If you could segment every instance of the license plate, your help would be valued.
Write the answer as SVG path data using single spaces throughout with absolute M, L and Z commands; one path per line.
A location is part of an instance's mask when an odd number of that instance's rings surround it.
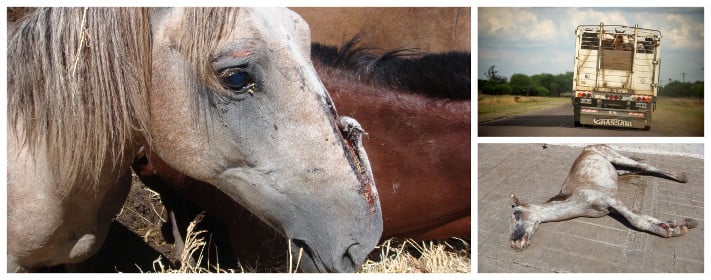
M 612 126 L 625 127 L 631 127 L 633 126 L 632 122 L 624 120 L 616 119 L 600 119 L 594 118 L 592 122 L 596 125 Z
M 646 109 L 647 107 L 647 103 L 638 103 L 636 104 L 638 108 Z
M 592 104 L 592 99 L 580 99 L 580 103 L 583 104 Z

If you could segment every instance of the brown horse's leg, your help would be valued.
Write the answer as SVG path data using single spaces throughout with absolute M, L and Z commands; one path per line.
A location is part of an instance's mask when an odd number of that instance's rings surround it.
M 620 214 L 633 226 L 638 229 L 656 234 L 663 237 L 671 237 L 680 236 L 688 233 L 688 229 L 695 228 L 698 224 L 695 220 L 688 218 L 681 223 L 677 223 L 676 221 L 670 221 L 664 222 L 654 217 L 639 213 L 637 213 L 629 208 L 620 200 L 616 198 L 610 198 L 608 202 L 609 206 L 615 210 Z

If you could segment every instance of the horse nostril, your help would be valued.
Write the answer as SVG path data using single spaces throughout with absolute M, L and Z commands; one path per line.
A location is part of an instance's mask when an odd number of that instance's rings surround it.
M 518 228 L 515 228 L 514 232 L 512 232 L 510 239 L 513 240 L 519 240 L 523 238 L 526 233 L 526 232 L 525 228 L 521 227 L 516 227 Z
M 343 271 L 352 272 L 356 270 L 357 269 L 356 264 L 356 259 L 358 259 L 359 252 L 357 251 L 361 250 L 361 247 L 357 243 L 348 247 L 348 248 L 343 255 L 341 261 L 341 268 Z

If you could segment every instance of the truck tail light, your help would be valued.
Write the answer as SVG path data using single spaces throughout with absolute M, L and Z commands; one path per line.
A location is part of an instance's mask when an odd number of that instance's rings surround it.
M 591 92 L 587 91 L 589 92 L 583 91 L 578 91 L 577 93 L 576 91 L 576 96 L 580 98 L 591 98 Z
M 634 99 L 638 102 L 642 102 L 649 103 L 652 101 L 652 98 L 648 96 L 638 96 Z

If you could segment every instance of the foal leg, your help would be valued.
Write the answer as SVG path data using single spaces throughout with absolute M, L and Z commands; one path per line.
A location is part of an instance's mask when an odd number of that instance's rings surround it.
M 649 232 L 664 237 L 671 237 L 680 236 L 688 233 L 688 229 L 695 228 L 698 224 L 695 220 L 688 218 L 681 223 L 677 223 L 676 221 L 671 221 L 663 222 L 657 218 L 640 213 L 634 211 L 628 207 L 620 200 L 616 198 L 610 198 L 608 202 L 609 206 L 615 210 L 624 217 L 632 225 L 637 229 Z
M 595 145 L 588 147 L 597 153 L 603 156 L 614 165 L 626 168 L 634 169 L 635 170 L 620 174 L 618 170 L 619 175 L 628 174 L 646 174 L 659 176 L 683 183 L 687 183 L 687 175 L 683 172 L 675 172 L 656 168 L 650 165 L 639 162 L 620 154 L 616 151 L 606 145 Z

